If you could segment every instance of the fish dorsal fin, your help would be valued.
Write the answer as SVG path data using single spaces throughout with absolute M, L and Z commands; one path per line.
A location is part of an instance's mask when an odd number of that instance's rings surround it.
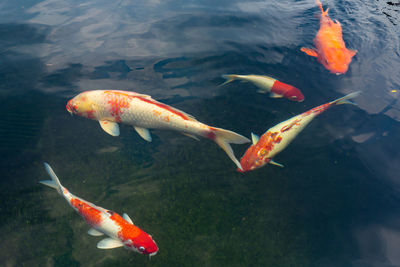
M 357 52 L 357 50 L 355 50 L 349 49 L 348 52 L 350 56 L 351 57 L 355 56 Z
M 124 244 L 120 241 L 112 238 L 104 238 L 106 239 L 102 239 L 97 245 L 97 248 L 102 249 L 110 249 L 120 247 L 124 246 L 122 245 Z
M 252 144 L 254 145 L 258 143 L 259 139 L 259 136 L 253 133 L 251 133 L 252 140 Z
M 99 231 L 94 228 L 92 228 L 88 230 L 88 234 L 92 236 L 99 236 L 104 235 L 103 233 Z
M 318 57 L 318 54 L 316 50 L 312 48 L 308 48 L 302 47 L 300 50 L 310 56 L 317 57 Z
M 168 109 L 172 110 L 177 113 L 180 113 L 185 116 L 190 120 L 193 121 L 197 121 L 194 116 L 182 111 L 183 110 L 180 110 L 171 106 L 164 104 L 162 105 L 166 105 L 168 108 Z
M 113 136 L 119 136 L 120 134 L 120 132 L 118 124 L 115 122 L 113 122 L 105 120 L 100 120 L 99 122 L 102 129 L 109 134 Z
M 115 92 L 123 93 L 124 94 L 135 97 L 140 97 L 151 100 L 155 100 L 149 95 L 143 94 L 130 91 L 127 91 L 115 90 Z
M 122 218 L 131 224 L 134 224 L 132 220 L 128 215 L 129 214 L 123 213 Z
M 281 164 L 276 162 L 275 161 L 271 159 L 269 162 L 270 164 L 278 166 L 282 168 L 285 166 Z
M 137 96 L 147 99 L 151 100 L 155 100 L 149 95 L 143 94 L 138 94 L 137 92 Z
M 271 91 L 269 96 L 272 98 L 282 98 L 283 96 L 284 95 L 277 94 L 273 92 L 272 93 Z
M 160 102 L 150 97 L 152 96 L 148 96 L 146 97 L 142 97 L 148 100 L 157 106 L 161 108 L 163 108 L 177 114 L 179 114 L 185 117 L 187 117 L 187 119 L 193 121 L 197 121 L 194 116 L 191 115 L 184 112 L 183 111 L 166 104 Z M 139 96 L 138 94 L 137 96 Z
M 139 135 L 145 140 L 149 142 L 153 141 L 152 140 L 152 138 L 149 130 L 145 128 L 134 126 L 134 128 Z

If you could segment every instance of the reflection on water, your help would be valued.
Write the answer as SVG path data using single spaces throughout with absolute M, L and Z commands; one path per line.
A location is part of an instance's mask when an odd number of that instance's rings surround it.
M 278 1 L 267 3 L 253 1 L 185 1 L 86 1 L 32 0 L 16 1 L 7 0 L 0 3 L 0 83 L 0 152 L 1 180 L 0 231 L 2 235 L 0 262 L 2 266 L 126 266 L 130 265 L 187 266 L 199 265 L 222 266 L 395 266 L 400 264 L 397 249 L 399 240 L 399 154 L 396 144 L 400 144 L 399 107 L 399 10 L 397 3 L 388 1 L 341 1 L 322 3 L 330 8 L 331 18 L 341 21 L 346 46 L 359 50 L 345 75 L 333 75 L 298 49 L 303 46 L 310 46 L 319 26 L 315 1 Z M 79 92 L 92 89 L 124 89 L 149 94 L 160 101 L 176 106 L 207 124 L 233 130 L 246 136 L 253 132 L 261 135 L 270 127 L 299 113 L 353 91 L 360 90 L 364 93 L 357 99 L 358 107 L 342 106 L 328 111 L 316 119 L 276 160 L 285 165 L 283 169 L 271 166 L 244 175 L 236 172 L 230 161 L 214 143 L 207 140 L 196 141 L 173 132 L 153 131 L 153 143 L 144 142 L 131 127 L 121 126 L 121 137 L 114 138 L 104 133 L 96 122 L 70 116 L 65 109 L 66 100 Z M 71 192 L 101 206 L 130 215 L 134 222 L 153 235 L 161 251 L 151 260 L 123 249 L 99 250 L 95 246 L 99 239 L 86 234 L 88 227 L 56 193 L 41 187 L 36 182 L 46 177 L 42 164 L 48 161 Z M 224 73 L 267 74 L 300 88 L 307 100 L 298 104 L 256 93 L 254 85 L 239 82 L 220 87 Z M 240 157 L 248 147 L 234 146 L 235 153 Z

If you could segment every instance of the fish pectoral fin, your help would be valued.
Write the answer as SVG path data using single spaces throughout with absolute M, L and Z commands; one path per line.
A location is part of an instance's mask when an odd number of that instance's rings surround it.
M 251 133 L 252 143 L 253 145 L 257 144 L 259 140 L 259 136 L 253 133 Z
M 122 218 L 131 224 L 134 224 L 132 220 L 128 215 L 129 214 L 123 213 Z
M 139 135 L 145 140 L 149 142 L 153 141 L 152 140 L 152 138 L 149 130 L 145 128 L 134 126 L 134 128 Z
M 264 94 L 268 92 L 268 90 L 266 89 L 259 89 L 255 92 Z
M 97 243 L 97 248 L 102 249 L 110 249 L 120 247 L 124 246 L 122 245 L 124 244 L 120 241 L 112 238 L 106 238 Z
M 312 48 L 308 48 L 302 47 L 300 50 L 310 56 L 317 57 L 318 57 L 318 54 L 316 50 Z
M 276 162 L 275 161 L 271 159 L 269 162 L 270 164 L 278 166 L 282 168 L 284 167 L 284 165 Z
M 200 140 L 197 136 L 184 132 L 182 132 L 180 133 L 186 136 L 194 139 L 198 141 L 200 141 Z
M 271 92 L 269 96 L 272 98 L 282 98 L 283 96 L 282 95 Z
M 119 136 L 120 134 L 119 125 L 115 122 L 104 120 L 100 120 L 99 122 L 102 129 L 107 133 L 113 136 Z
M 92 236 L 99 236 L 104 235 L 103 233 L 99 231 L 94 228 L 92 228 L 88 230 L 88 234 Z
M 348 52 L 351 57 L 355 56 L 357 52 L 357 50 L 355 50 L 349 49 Z

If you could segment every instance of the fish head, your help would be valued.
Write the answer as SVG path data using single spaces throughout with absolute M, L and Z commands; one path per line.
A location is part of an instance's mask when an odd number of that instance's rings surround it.
M 345 48 L 330 48 L 329 50 L 324 53 L 320 59 L 321 64 L 332 73 L 339 75 L 347 72 L 349 65 L 351 62 L 352 57 L 357 53 L 353 50 L 349 50 Z
M 153 256 L 157 254 L 158 251 L 158 247 L 155 242 L 150 235 L 142 231 L 139 236 L 136 237 L 131 239 L 131 243 L 132 245 L 127 247 L 141 254 Z
M 88 118 L 93 119 L 95 119 L 95 111 L 92 99 L 93 92 L 88 91 L 79 94 L 73 98 L 68 101 L 66 107 L 67 111 L 72 115 L 77 115 Z
M 241 167 L 242 165 L 242 170 L 238 169 L 239 172 L 245 172 L 254 170 L 258 168 L 260 168 L 267 164 L 270 160 L 270 158 L 268 158 L 268 150 L 265 148 L 256 144 L 257 145 L 254 145 L 250 146 L 243 156 L 240 161 Z
M 301 91 L 297 88 L 293 86 L 290 86 L 290 89 L 288 90 L 284 93 L 284 97 L 290 100 L 298 102 L 303 102 L 305 98 Z

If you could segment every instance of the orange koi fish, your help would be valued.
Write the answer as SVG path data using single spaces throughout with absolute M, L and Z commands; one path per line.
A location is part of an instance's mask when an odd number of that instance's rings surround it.
M 319 6 L 321 11 L 320 22 L 320 27 L 314 40 L 315 48 L 308 48 L 302 47 L 301 50 L 310 56 L 316 57 L 318 62 L 331 72 L 337 74 L 337 75 L 346 73 L 352 58 L 356 53 L 358 51 L 347 49 L 342 37 L 342 30 L 340 22 L 331 20 L 328 14 L 329 8 L 324 11 L 321 2 L 318 0 L 316 2 Z
M 192 116 L 180 110 L 154 100 L 151 96 L 128 91 L 106 90 L 95 90 L 81 93 L 67 102 L 66 110 L 72 114 L 76 114 L 80 116 L 99 121 L 101 127 L 104 131 L 113 136 L 118 136 L 120 133 L 118 123 L 131 125 L 143 139 L 150 142 L 152 139 L 148 129 L 163 129 L 174 130 L 198 140 L 196 136 L 199 136 L 213 140 L 224 150 L 232 161 L 241 169 L 240 163 L 234 155 L 230 143 L 239 144 L 250 142 L 250 140 L 243 136 L 228 130 L 209 126 L 198 121 Z
M 315 117 L 333 106 L 343 104 L 355 104 L 348 100 L 354 98 L 360 94 L 360 92 L 354 92 L 331 102 L 321 105 L 310 110 L 278 124 L 270 129 L 259 138 L 259 137 L 252 133 L 253 144 L 250 146 L 241 159 L 241 163 L 243 170 L 238 169 L 239 172 L 244 172 L 253 170 L 262 167 L 268 163 L 283 167 L 283 165 L 275 162 L 273 159 L 276 155 L 286 148 L 293 140 Z
M 110 249 L 122 246 L 130 250 L 146 255 L 153 256 L 158 252 L 158 248 L 155 242 L 150 235 L 134 225 L 132 221 L 128 215 L 124 213 L 122 217 L 118 214 L 114 212 L 95 205 L 76 196 L 69 192 L 66 188 L 62 186 L 58 178 L 48 163 L 44 163 L 47 172 L 52 180 L 45 180 L 39 182 L 45 185 L 56 189 L 59 194 L 63 196 L 73 209 L 79 213 L 92 228 L 88 231 L 88 235 L 97 236 L 105 235 L 109 237 L 102 240 L 97 244 L 97 248 L 102 249 Z

